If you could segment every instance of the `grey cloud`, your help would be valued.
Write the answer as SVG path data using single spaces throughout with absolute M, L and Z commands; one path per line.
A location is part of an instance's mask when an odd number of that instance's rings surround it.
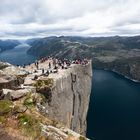
M 137 34 L 140 30 L 140 15 L 139 13 L 140 9 L 140 1 L 134 0 L 116 0 L 106 0 L 108 1 L 102 0 L 70 0 L 72 1 L 64 0 L 21 0 L 23 1 L 17 0 L 0 0 L 0 37 L 17 37 L 21 38 L 33 36 L 34 37 L 40 36 L 59 35 L 68 35 L 95 36 L 119 35 L 128 34 L 133 35 Z M 137 23 L 137 29 L 135 27 Z

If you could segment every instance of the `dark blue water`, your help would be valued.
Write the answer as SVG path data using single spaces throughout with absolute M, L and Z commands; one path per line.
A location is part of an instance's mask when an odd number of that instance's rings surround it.
M 26 44 L 22 44 L 17 46 L 13 49 L 5 51 L 2 53 L 0 53 L 0 61 L 5 61 L 15 65 L 22 65 L 34 62 L 36 59 L 37 58 L 31 55 L 29 55 L 28 56 L 27 51 L 31 46 L 30 46 Z
M 92 139 L 101 140 L 140 140 L 140 84 L 136 83 L 133 82 L 115 73 L 102 70 L 94 70 L 93 80 L 93 84 L 91 98 L 89 111 L 87 121 L 88 119 L 88 123 L 87 136 Z

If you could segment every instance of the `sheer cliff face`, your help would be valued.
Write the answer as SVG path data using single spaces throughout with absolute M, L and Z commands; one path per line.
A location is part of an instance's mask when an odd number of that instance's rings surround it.
M 63 123 L 73 130 L 81 134 L 85 134 L 86 130 L 86 120 L 89 103 L 91 90 L 92 78 L 92 66 L 91 62 L 85 66 L 81 65 L 77 65 L 71 66 L 73 67 L 69 69 L 64 71 L 63 75 L 59 74 L 59 77 L 53 78 L 55 79 L 54 84 L 54 88 L 52 89 L 51 96 L 51 100 L 47 107 L 46 107 L 48 111 L 49 117 L 53 118 Z

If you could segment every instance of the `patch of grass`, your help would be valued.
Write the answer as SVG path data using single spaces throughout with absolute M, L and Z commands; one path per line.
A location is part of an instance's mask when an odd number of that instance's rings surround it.
M 31 107 L 35 106 L 37 98 L 36 100 L 36 98 L 34 94 L 32 93 L 28 93 L 23 102 L 23 105 L 30 107 Z
M 38 99 L 40 104 L 42 105 L 46 105 L 45 104 L 47 101 L 46 97 L 44 96 L 46 95 L 40 94 L 39 95 Z
M 6 119 L 4 116 L 0 116 L 0 124 L 4 123 L 6 120 Z
M 34 139 L 38 138 L 41 134 L 41 131 L 40 120 L 38 120 L 33 116 L 26 114 L 21 114 L 18 116 L 19 122 L 19 126 L 22 131 L 24 134 L 24 135 L 32 137 Z
M 35 94 L 37 95 L 30 93 L 25 97 L 25 98 L 23 102 L 23 105 L 28 106 L 30 108 L 31 106 L 31 108 L 36 106 L 37 103 L 40 103 L 42 105 L 46 103 L 47 101 L 46 97 L 44 96 L 46 95 L 40 94 Z
M 29 106 L 34 106 L 36 101 L 35 100 L 34 98 L 30 97 L 28 99 L 27 97 L 24 101 L 24 105 Z
M 12 108 L 13 104 L 11 101 L 7 100 L 0 100 L 0 116 L 6 115 L 7 114 L 11 112 L 13 107 Z
M 42 87 L 52 87 L 53 83 L 53 79 L 51 78 L 46 79 L 48 80 L 37 80 L 35 84 L 33 85 L 38 89 L 40 89 Z
M 87 139 L 83 136 L 81 136 L 80 135 L 79 140 L 85 140 Z
M 39 93 L 43 94 L 44 95 L 46 99 L 44 101 L 46 100 L 49 104 L 50 103 L 52 98 L 51 89 L 53 85 L 53 79 L 51 78 L 46 79 L 48 80 L 40 80 L 36 81 L 35 85 L 34 86 L 36 87 L 36 91 Z

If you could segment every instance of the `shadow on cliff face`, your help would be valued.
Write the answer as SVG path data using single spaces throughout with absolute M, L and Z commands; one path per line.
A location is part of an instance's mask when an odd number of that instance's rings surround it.
M 92 88 L 90 98 L 89 107 L 87 117 L 87 129 L 86 134 L 87 138 L 90 138 L 92 140 L 96 140 L 94 136 L 93 138 L 93 134 L 91 134 L 91 132 L 93 128 L 92 129 L 91 125 L 92 127 L 91 122 L 92 124 L 91 119 L 92 121 L 91 116 L 92 118 L 91 114 L 93 114 L 93 110 L 92 107 L 93 109 L 93 104 L 94 100 L 93 95 L 94 94 L 93 91 L 93 87 L 94 81 L 93 83 L 94 76 L 93 74 L 92 83 Z M 93 70 L 93 67 L 92 68 Z M 93 73 L 94 73 L 94 72 L 93 71 Z M 94 124 L 93 123 L 93 125 L 94 125 Z M 92 137 L 91 138 L 91 136 L 92 136 Z

